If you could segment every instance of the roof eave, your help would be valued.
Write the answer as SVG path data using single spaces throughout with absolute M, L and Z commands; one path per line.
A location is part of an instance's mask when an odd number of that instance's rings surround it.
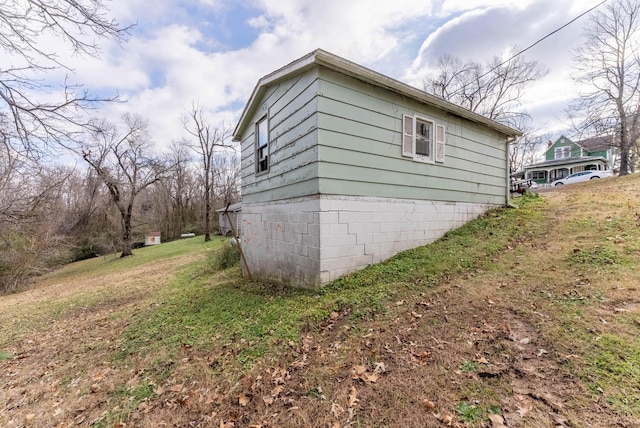
M 314 65 L 316 50 L 310 53 L 261 78 L 257 83 L 244 109 L 233 133 L 232 141 L 240 141 L 241 135 L 247 127 L 250 120 L 257 107 L 256 100 L 260 99 L 268 85 L 285 77 L 295 72 L 300 72 Z
M 464 108 L 443 99 L 427 93 L 409 85 L 337 56 L 321 49 L 317 49 L 303 57 L 265 76 L 259 80 L 249 100 L 233 133 L 233 141 L 239 141 L 252 115 L 257 107 L 255 103 L 262 95 L 268 85 L 296 72 L 300 72 L 314 65 L 320 65 L 343 73 L 355 78 L 409 97 L 418 101 L 438 107 L 453 114 L 484 125 L 509 137 L 516 137 L 523 136 L 522 132 Z

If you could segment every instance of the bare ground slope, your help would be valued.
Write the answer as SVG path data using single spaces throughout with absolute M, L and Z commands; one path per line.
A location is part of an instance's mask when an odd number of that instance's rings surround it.
M 0 350 L 14 355 L 0 363 L 0 426 L 83 426 L 340 427 L 355 426 L 378 427 L 500 426 L 519 427 L 640 427 L 640 373 L 630 365 L 640 363 L 640 353 L 636 338 L 640 332 L 640 270 L 635 268 L 640 257 L 640 179 L 608 179 L 544 193 L 543 216 L 506 249 L 497 253 L 489 269 L 468 269 L 464 274 L 445 278 L 436 287 L 420 287 L 420 277 L 411 286 L 401 285 L 372 317 L 353 317 L 353 307 L 340 308 L 318 324 L 308 325 L 298 342 L 291 342 L 284 352 L 270 352 L 249 368 L 240 366 L 233 343 L 215 343 L 205 349 L 185 344 L 176 351 L 171 363 L 153 383 L 145 379 L 145 373 L 154 363 L 154 355 L 141 355 L 132 360 L 117 360 L 131 318 L 162 303 L 155 294 L 188 258 L 184 256 L 144 265 L 124 273 L 56 282 L 47 279 L 30 291 L 0 298 L 1 343 Z M 86 296 L 73 307 L 64 306 L 64 296 Z M 609 359 L 609 350 L 622 348 L 630 350 Z M 65 307 L 52 317 L 51 307 Z M 132 390 L 145 396 L 139 401 Z

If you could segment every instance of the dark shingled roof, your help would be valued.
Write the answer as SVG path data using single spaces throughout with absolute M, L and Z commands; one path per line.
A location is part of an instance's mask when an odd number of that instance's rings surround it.
M 575 143 L 577 144 L 589 152 L 604 151 L 614 146 L 612 136 L 602 136 L 600 137 L 594 137 L 578 141 Z

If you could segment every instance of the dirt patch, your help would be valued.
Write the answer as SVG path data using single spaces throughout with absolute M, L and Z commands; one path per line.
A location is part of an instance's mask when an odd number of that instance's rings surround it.
M 120 367 L 111 360 L 121 346 L 122 334 L 129 325 L 129 319 L 133 314 L 147 310 L 153 303 L 153 291 L 164 284 L 186 262 L 183 257 L 145 265 L 125 272 L 94 278 L 90 281 L 79 279 L 50 283 L 46 286 L 4 298 L 0 303 L 0 309 L 12 307 L 3 313 L 8 317 L 11 313 L 19 313 L 18 307 L 60 304 L 70 297 L 83 295 L 91 298 L 76 301 L 72 300 L 57 317 L 46 320 L 46 328 L 36 322 L 31 331 L 24 331 L 21 339 L 13 341 L 5 350 L 13 354 L 13 358 L 0 362 L 0 378 L 5 386 L 0 394 L 1 400 L 0 425 L 8 427 L 39 426 L 88 426 L 104 413 L 104 407 L 117 385 L 131 378 L 131 369 Z
M 89 426 L 103 423 L 105 415 L 122 415 L 122 422 L 135 427 L 181 426 L 206 427 L 362 427 L 385 426 L 432 427 L 640 427 L 640 421 L 618 411 L 602 392 L 588 388 L 578 373 L 585 362 L 580 345 L 567 340 L 566 332 L 579 328 L 586 341 L 595 340 L 607 329 L 618 329 L 617 318 L 636 314 L 640 305 L 636 295 L 640 284 L 636 273 L 613 277 L 607 270 L 568 266 L 564 261 L 579 239 L 588 239 L 592 227 L 616 235 L 640 236 L 637 230 L 620 230 L 597 211 L 576 223 L 576 203 L 589 198 L 577 187 L 567 186 L 544 194 L 548 205 L 544 230 L 533 232 L 523 223 L 522 236 L 494 257 L 492 266 L 484 271 L 477 269 L 430 287 L 398 283 L 396 297 L 372 318 L 362 318 L 349 308 L 332 313 L 325 321 L 309 327 L 299 342 L 273 345 L 283 353 L 271 352 L 248 371 L 237 360 L 240 343 L 217 343 L 214 336 L 207 351 L 184 344 L 159 368 L 168 374 L 156 384 L 149 381 L 154 355 L 145 355 L 124 364 L 114 360 L 131 316 L 157 303 L 150 296 L 184 261 L 179 259 L 151 264 L 127 275 L 98 277 L 89 283 L 61 283 L 0 300 L 0 310 L 50 301 L 56 302 L 77 294 L 99 295 L 109 289 L 108 295 L 65 309 L 60 317 L 28 332 L 9 349 L 16 357 L 0 363 L 0 382 L 7 386 L 0 393 L 0 425 L 11 427 L 34 426 Z M 609 210 L 615 218 L 623 218 L 637 201 L 635 187 L 621 188 L 631 196 Z M 132 390 L 145 395 L 130 411 L 122 411 L 133 402 Z M 640 327 L 628 322 L 627 327 L 632 334 Z M 628 245 L 632 240 L 627 238 L 618 245 Z M 0 315 L 3 324 L 12 318 Z

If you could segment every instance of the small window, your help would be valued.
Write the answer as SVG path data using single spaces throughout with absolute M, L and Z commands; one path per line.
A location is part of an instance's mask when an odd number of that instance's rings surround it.
M 561 147 L 556 147 L 554 151 L 555 159 L 562 159 L 571 157 L 571 146 L 563 146 Z
M 530 179 L 537 180 L 545 179 L 546 178 L 546 174 L 545 171 L 532 171 L 530 174 Z
M 441 125 L 436 125 L 433 121 L 415 116 L 403 115 L 402 122 L 402 156 L 411 157 L 416 161 L 427 162 L 444 162 L 445 134 L 445 128 Z
M 256 147 L 256 173 L 260 173 L 268 171 L 269 167 L 269 147 L 268 124 L 267 118 L 265 117 L 256 123 L 256 137 L 255 135 Z
M 433 126 L 432 122 L 428 122 L 422 119 L 416 118 L 415 137 L 415 156 L 431 157 L 432 134 L 432 130 Z

